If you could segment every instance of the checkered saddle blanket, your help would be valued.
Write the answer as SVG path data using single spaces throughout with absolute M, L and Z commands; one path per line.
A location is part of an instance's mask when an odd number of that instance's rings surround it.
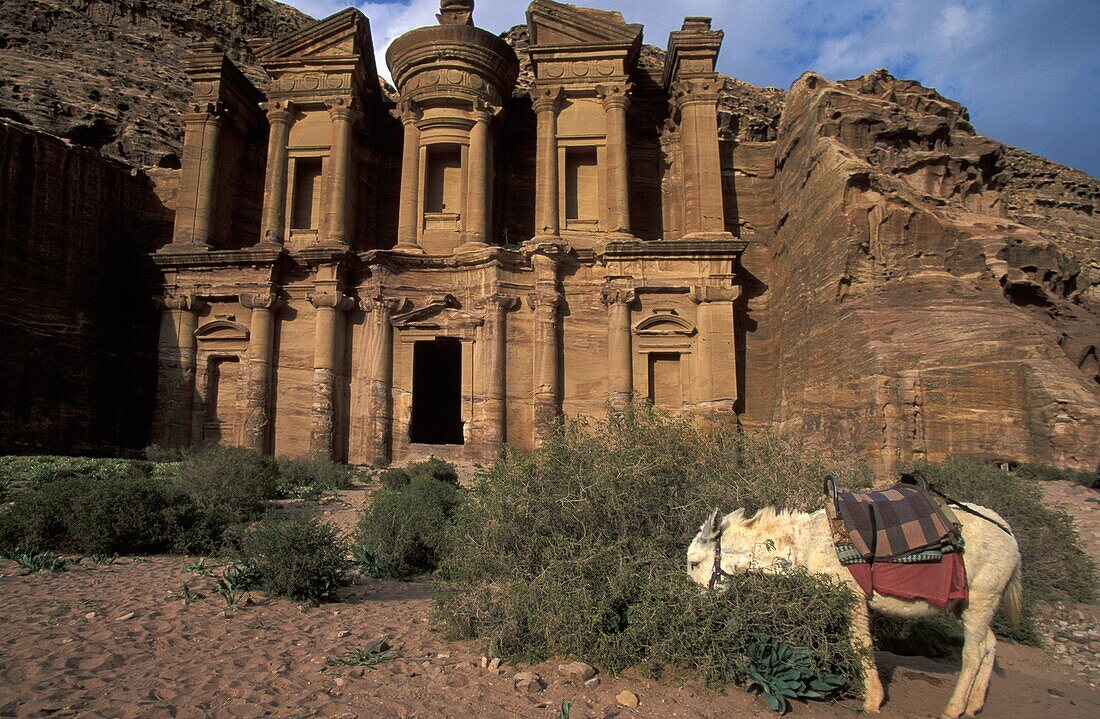
M 908 485 L 898 485 L 886 490 L 866 493 L 840 492 L 826 502 L 839 558 L 844 564 L 886 562 L 915 562 L 938 561 L 944 554 L 962 550 L 962 538 L 958 523 L 950 509 L 919 487 Z

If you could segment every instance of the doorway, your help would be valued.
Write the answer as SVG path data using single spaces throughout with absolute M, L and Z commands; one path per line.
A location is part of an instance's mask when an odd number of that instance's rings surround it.
M 417 341 L 414 346 L 412 413 L 410 427 L 410 442 L 415 443 L 445 445 L 463 445 L 463 423 L 461 417 L 462 353 L 460 340 L 453 338 L 438 338 L 433 340 Z

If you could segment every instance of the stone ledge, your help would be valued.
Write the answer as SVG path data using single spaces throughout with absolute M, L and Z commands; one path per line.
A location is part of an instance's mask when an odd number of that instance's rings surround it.
M 273 264 L 285 253 L 285 249 L 268 249 L 246 248 L 237 250 L 166 251 L 162 250 L 148 254 L 158 268 L 187 267 L 211 267 L 259 264 Z
M 749 244 L 743 240 L 662 240 L 650 241 L 634 240 L 608 242 L 599 253 L 603 258 L 645 258 L 649 257 L 694 259 L 699 258 L 723 258 L 736 259 Z

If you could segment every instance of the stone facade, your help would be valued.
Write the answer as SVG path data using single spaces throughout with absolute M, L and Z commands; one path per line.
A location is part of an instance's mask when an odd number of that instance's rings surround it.
M 193 46 L 184 66 L 192 80 L 173 239 L 152 256 L 162 278 L 157 397 L 151 441 L 172 447 L 225 442 L 281 455 L 317 452 L 355 463 L 402 461 L 431 454 L 459 460 L 491 460 L 503 442 L 529 448 L 543 441 L 561 415 L 599 415 L 639 398 L 711 421 L 734 422 L 738 392 L 734 308 L 741 291 L 735 266 L 746 244 L 728 231 L 716 115 L 721 84 L 714 65 L 723 37 L 705 18 L 690 18 L 671 36 L 664 68 L 640 66 L 641 29 L 618 14 L 537 0 L 527 9 L 533 81 L 529 92 L 515 90 L 519 62 L 511 45 L 472 24 L 472 0 L 444 0 L 437 25 L 413 30 L 393 42 L 386 57 L 397 88 L 396 103 L 379 90 L 368 19 L 352 8 L 252 50 L 271 80 L 259 89 L 214 45 Z

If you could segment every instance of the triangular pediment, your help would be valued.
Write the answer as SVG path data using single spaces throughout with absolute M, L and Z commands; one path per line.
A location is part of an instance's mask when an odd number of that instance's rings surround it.
M 580 45 L 599 43 L 609 43 L 633 45 L 641 42 L 642 24 L 626 23 L 619 12 L 587 8 L 545 0 L 534 0 L 526 11 L 532 45 L 545 46 Z
M 391 321 L 394 326 L 400 329 L 426 329 L 430 330 L 471 329 L 485 323 L 483 318 L 460 309 L 460 304 L 454 296 L 449 293 L 441 297 L 430 301 L 422 307 L 394 316 Z
M 284 60 L 351 56 L 364 54 L 373 55 L 369 20 L 356 8 L 348 8 L 325 19 L 301 29 L 284 38 L 269 44 L 258 50 L 257 55 L 262 64 Z

